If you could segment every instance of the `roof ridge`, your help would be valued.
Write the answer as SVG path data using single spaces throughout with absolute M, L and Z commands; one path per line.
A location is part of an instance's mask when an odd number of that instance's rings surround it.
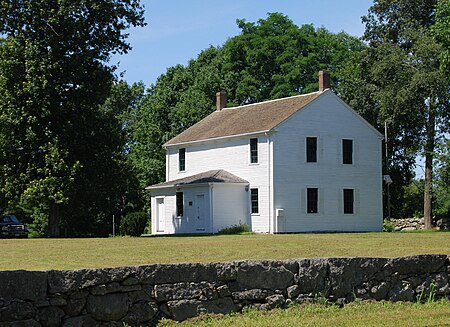
M 323 93 L 328 90 L 329 89 L 322 91 L 317 91 L 305 94 L 302 94 L 275 99 L 267 100 L 261 102 L 257 102 L 249 104 L 242 105 L 233 107 L 226 107 L 224 108 L 220 111 L 216 111 L 214 112 L 219 112 L 227 110 L 233 110 L 240 109 L 245 107 L 249 107 L 263 104 L 281 101 L 283 100 L 301 97 L 308 96 L 319 93 Z

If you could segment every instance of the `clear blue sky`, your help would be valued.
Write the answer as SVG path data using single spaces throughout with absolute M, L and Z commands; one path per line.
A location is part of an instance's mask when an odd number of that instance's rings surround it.
M 372 0 L 272 0 L 141 0 L 145 7 L 146 27 L 129 30 L 129 41 L 133 48 L 128 54 L 112 58 L 112 63 L 120 62 L 117 73 L 125 72 L 124 79 L 130 83 L 141 81 L 147 86 L 155 82 L 157 77 L 166 72 L 166 68 L 179 64 L 187 64 L 188 60 L 196 57 L 204 49 L 211 45 L 216 46 L 221 45 L 229 38 L 236 35 L 240 32 L 236 25 L 236 19 L 244 19 L 251 22 L 255 22 L 259 19 L 266 18 L 268 12 L 279 12 L 285 14 L 298 26 L 311 23 L 318 27 L 324 27 L 333 32 L 344 31 L 355 36 L 362 36 L 364 27 L 361 21 L 361 16 L 366 15 L 369 7 L 373 4 Z

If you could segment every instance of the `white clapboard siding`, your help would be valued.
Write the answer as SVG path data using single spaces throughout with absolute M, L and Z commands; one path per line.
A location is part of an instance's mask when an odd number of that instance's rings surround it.
M 250 209 L 248 205 L 249 202 L 247 198 L 249 193 L 246 189 L 245 185 L 239 184 L 225 184 L 217 183 L 212 187 L 213 201 L 213 234 L 227 227 L 239 224 L 246 224 L 251 227 L 250 214 L 249 216 Z
M 260 215 L 252 215 L 251 220 L 252 229 L 256 232 L 269 232 L 269 165 L 268 138 L 263 134 L 258 135 L 242 137 L 233 137 L 209 142 L 189 144 L 184 146 L 172 146 L 167 149 L 168 156 L 168 180 L 173 180 L 193 175 L 211 170 L 222 169 L 248 181 L 251 189 L 256 186 L 259 190 Z M 249 152 L 250 151 L 249 140 L 254 137 L 258 137 L 258 164 L 251 164 Z M 185 171 L 180 173 L 178 165 L 178 151 L 180 147 L 186 148 L 185 161 Z
M 167 147 L 166 174 L 167 180 L 173 180 L 198 174 L 211 170 L 223 169 L 249 182 L 249 187 L 234 184 L 205 186 L 205 202 L 208 206 L 209 219 L 204 232 L 214 232 L 240 222 L 249 224 L 254 232 L 360 231 L 378 231 L 382 229 L 381 135 L 330 91 L 325 91 L 319 97 L 276 127 L 270 132 L 244 136 L 232 136 L 214 140 L 195 142 L 183 145 L 172 145 Z M 185 220 L 174 217 L 176 212 L 174 191 L 167 193 L 167 226 L 166 233 L 197 233 L 189 204 L 201 190 L 193 187 L 185 191 Z M 319 212 L 315 214 L 306 214 L 306 191 L 308 187 L 319 188 Z M 306 163 L 306 137 L 318 137 L 318 163 Z M 342 139 L 351 139 L 353 143 L 353 165 L 342 165 Z M 343 189 L 354 189 L 354 214 L 343 214 Z M 259 214 L 250 214 L 250 188 L 258 188 L 259 198 Z M 250 164 L 250 138 L 258 137 L 258 164 Z M 185 148 L 185 171 L 179 171 L 178 162 L 178 148 Z M 277 209 L 282 209 L 284 213 L 280 218 L 276 217 Z
M 284 209 L 284 217 L 279 224 L 279 232 L 334 231 L 378 231 L 382 229 L 382 217 L 381 142 L 380 135 L 345 105 L 331 92 L 327 92 L 277 127 L 273 135 L 274 149 L 273 173 L 274 177 L 274 209 Z M 306 191 L 308 187 L 318 188 L 319 196 L 319 212 L 315 214 L 306 214 Z M 355 214 L 343 214 L 343 188 L 351 188 L 355 190 Z M 318 154 L 317 163 L 306 163 L 306 137 L 318 137 Z M 342 139 L 353 139 L 353 165 L 342 164 Z
M 152 209 L 152 234 L 167 234 L 206 233 L 212 233 L 212 225 L 210 187 L 208 186 L 200 186 L 198 187 L 190 187 L 181 189 L 183 193 L 184 213 L 182 217 L 177 217 L 176 204 L 176 190 L 173 188 L 169 188 L 156 190 L 152 190 L 152 208 L 156 208 L 157 204 L 157 198 L 164 198 L 165 204 L 165 226 L 164 231 L 159 231 L 157 227 L 158 214 L 156 209 Z M 196 198 L 197 195 L 203 195 L 204 199 L 204 207 L 202 220 L 203 224 L 199 225 L 197 216 L 196 205 L 197 207 Z

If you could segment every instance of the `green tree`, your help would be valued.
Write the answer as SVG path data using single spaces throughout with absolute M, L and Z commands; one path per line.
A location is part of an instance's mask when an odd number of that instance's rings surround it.
M 222 51 L 224 57 L 223 68 L 224 85 L 233 103 L 238 104 L 250 103 L 317 91 L 318 87 L 317 71 L 325 69 L 331 72 L 334 88 L 338 86 L 340 79 L 340 69 L 342 65 L 351 59 L 353 54 L 361 51 L 365 46 L 361 41 L 343 32 L 334 34 L 323 28 L 316 29 L 313 25 L 306 24 L 298 27 L 286 16 L 279 13 L 270 13 L 266 19 L 261 19 L 254 23 L 238 20 L 237 24 L 241 30 L 241 34 L 230 39 L 224 45 Z
M 74 207 L 76 200 L 88 194 L 86 206 L 93 211 L 102 211 L 95 207 L 108 190 L 109 168 L 115 165 L 118 153 L 122 150 L 119 133 L 120 129 L 113 116 L 101 107 L 109 94 L 114 80 L 113 69 L 108 63 L 111 53 L 125 53 L 130 49 L 124 30 L 131 26 L 143 26 L 143 10 L 138 1 L 102 0 L 93 3 L 77 0 L 68 1 L 56 0 L 18 0 L 0 2 L 0 33 L 3 37 L 0 46 L 0 123 L 0 188 L 2 210 L 26 210 L 42 226 L 47 225 L 47 236 L 59 236 L 61 227 L 68 229 L 75 220 L 70 215 L 85 208 Z
M 439 216 L 445 216 L 450 217 L 450 140 L 446 139 L 440 146 L 438 150 L 438 160 L 436 188 L 435 192 L 436 196 L 436 214 Z
M 339 89 L 342 81 L 341 76 L 346 62 L 354 59 L 353 55 L 365 48 L 364 44 L 356 38 L 344 33 L 334 34 L 321 27 L 317 29 L 310 25 L 296 26 L 288 17 L 279 13 L 270 13 L 266 19 L 261 19 L 254 23 L 238 20 L 237 24 L 241 30 L 240 34 L 231 38 L 220 47 L 207 48 L 185 66 L 179 65 L 169 68 L 149 89 L 137 111 L 134 141 L 130 153 L 137 168 L 142 187 L 164 180 L 165 154 L 162 144 L 215 110 L 215 93 L 220 90 L 226 90 L 228 99 L 228 106 L 234 106 L 299 94 L 318 90 L 318 70 L 325 69 L 332 72 L 334 89 Z
M 431 29 L 434 23 L 436 0 L 377 0 L 369 10 L 368 16 L 362 18 L 366 25 L 365 37 L 370 47 L 364 60 L 368 61 L 369 72 L 366 77 L 368 84 L 374 85 L 373 96 L 379 109 L 378 121 L 388 121 L 392 138 L 390 146 L 393 151 L 393 161 L 399 160 L 404 163 L 406 171 L 411 171 L 415 156 L 420 152 L 425 158 L 424 205 L 424 215 L 426 228 L 432 228 L 432 206 L 433 160 L 436 144 L 448 124 L 449 104 L 449 84 L 440 67 L 440 55 L 443 47 L 434 40 Z
M 443 136 L 443 140 L 439 146 L 437 160 L 438 164 L 436 190 L 435 192 L 436 198 L 436 214 L 450 216 L 450 141 L 448 138 L 450 132 L 450 128 L 448 128 Z M 436 10 L 436 20 L 434 26 L 432 26 L 432 32 L 437 42 L 442 45 L 443 49 L 441 53 L 441 70 L 450 80 L 450 1 L 446 0 L 439 0 Z
M 443 47 L 443 50 L 441 54 L 441 67 L 448 75 L 450 72 L 450 9 L 450 1 L 446 0 L 439 0 L 437 5 L 436 12 L 436 18 L 434 26 L 432 26 L 432 31 L 435 38 Z

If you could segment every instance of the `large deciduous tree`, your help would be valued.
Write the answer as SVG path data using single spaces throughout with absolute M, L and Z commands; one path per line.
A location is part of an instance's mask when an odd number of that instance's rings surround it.
M 425 159 L 424 208 L 425 228 L 432 228 L 432 204 L 433 160 L 436 146 L 448 126 L 449 104 L 449 81 L 441 69 L 441 59 L 442 47 L 433 36 L 431 29 L 435 22 L 435 12 L 436 0 L 377 0 L 363 19 L 366 24 L 365 38 L 369 43 L 370 48 L 365 59 L 368 63 L 366 81 L 373 86 L 373 97 L 379 108 L 379 120 L 388 122 L 392 139 L 390 144 L 393 151 L 394 160 L 398 159 L 407 164 L 407 170 L 411 169 L 415 157 L 419 152 Z
M 31 214 L 43 233 L 46 226 L 48 236 L 61 236 L 61 227 L 69 231 L 77 216 L 90 215 L 92 224 L 96 221 L 95 213 L 102 211 L 106 196 L 116 185 L 114 181 L 118 157 L 122 150 L 120 126 L 114 114 L 101 107 L 109 95 L 114 80 L 113 69 L 108 62 L 112 53 L 126 53 L 130 48 L 124 32 L 129 26 L 143 26 L 143 9 L 137 0 L 103 0 L 95 1 L 73 0 L 10 0 L 0 2 L 0 99 L 0 190 L 2 210 L 24 210 Z M 88 234 L 90 226 L 81 224 L 75 234 Z M 80 199 L 87 200 L 83 204 L 91 209 L 80 213 L 85 207 L 76 207 Z
M 439 0 L 436 9 L 435 19 L 435 23 L 432 27 L 432 31 L 435 38 L 442 46 L 443 50 L 441 54 L 441 67 L 450 79 L 450 0 Z
M 315 28 L 311 25 L 296 26 L 288 17 L 279 13 L 270 13 L 266 19 L 261 19 L 254 23 L 241 20 L 236 21 L 242 33 L 231 38 L 220 47 L 211 47 L 203 51 L 185 66 L 179 65 L 169 68 L 166 73 L 160 76 L 154 85 L 150 86 L 149 91 L 138 108 L 134 131 L 134 136 L 130 154 L 138 171 L 142 187 L 164 180 L 165 156 L 161 145 L 170 138 L 181 132 L 215 110 L 215 93 L 220 90 L 226 90 L 228 97 L 228 106 L 239 105 L 305 93 L 318 90 L 318 70 L 325 69 L 332 72 L 334 89 L 339 89 L 342 81 L 341 77 L 344 72 L 345 63 L 354 59 L 354 55 L 366 47 L 360 40 L 345 33 L 334 34 L 323 28 Z

